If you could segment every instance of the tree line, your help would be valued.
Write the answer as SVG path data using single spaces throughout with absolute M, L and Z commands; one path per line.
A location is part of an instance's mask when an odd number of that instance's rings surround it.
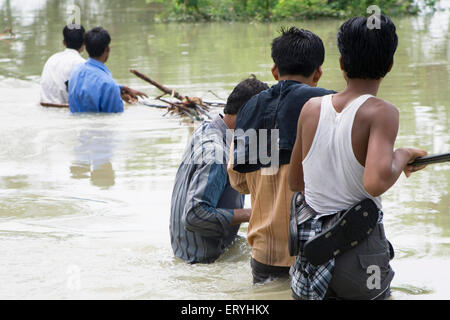
M 223 20 L 227 21 L 240 20 L 248 20 L 269 21 L 291 19 L 310 19 L 320 17 L 336 17 L 341 18 L 358 15 L 366 15 L 367 8 L 371 5 L 376 5 L 380 7 L 383 13 L 388 15 L 415 14 L 419 11 L 420 4 L 424 7 L 435 7 L 437 0 L 423 0 L 420 2 L 413 0 L 144 0 L 148 3 L 159 3 L 163 6 L 162 18 L 165 20 L 188 21 L 198 21 Z

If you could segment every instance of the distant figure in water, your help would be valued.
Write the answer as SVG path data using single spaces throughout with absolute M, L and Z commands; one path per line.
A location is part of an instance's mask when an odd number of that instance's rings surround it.
M 132 102 L 136 100 L 138 96 L 146 96 L 146 94 L 116 83 L 110 71 L 105 64 L 109 57 L 111 37 L 107 31 L 101 27 L 96 27 L 85 34 L 85 43 L 86 49 L 90 57 L 87 62 L 72 71 L 69 81 L 69 101 L 70 111 L 74 113 L 79 112 L 97 112 L 114 113 L 123 112 L 124 108 L 122 98 L 127 102 Z
M 393 149 L 399 127 L 399 112 L 394 105 L 376 96 L 383 78 L 391 71 L 398 42 L 395 25 L 388 17 L 381 15 L 379 19 L 380 28 L 370 28 L 367 17 L 352 17 L 340 27 L 336 38 L 340 54 L 340 67 L 348 86 L 340 92 L 310 99 L 304 106 L 298 121 L 296 142 L 292 153 L 289 180 L 291 190 L 305 193 L 298 197 L 300 216 L 311 217 L 298 225 L 298 244 L 299 252 L 292 270 L 291 286 L 294 299 L 309 300 L 333 299 L 360 300 L 386 299 L 390 297 L 390 285 L 395 273 L 388 262 L 394 257 L 393 248 L 388 241 L 384 231 L 381 195 L 392 187 L 404 170 L 407 177 L 424 167 L 407 165 L 415 159 L 426 155 L 427 151 L 411 148 Z
M 68 91 L 67 84 L 70 74 L 74 67 L 84 63 L 85 61 L 80 54 L 84 48 L 84 39 L 85 29 L 80 24 L 74 28 L 64 27 L 63 32 L 63 45 L 67 48 L 63 51 L 52 55 L 47 61 L 44 66 L 41 78 L 41 103 L 64 104 L 68 104 Z
M 236 115 L 241 108 L 251 97 L 268 88 L 266 84 L 253 77 L 243 81 L 236 86 L 227 101 L 224 111 L 225 116 L 219 115 L 211 121 L 205 121 L 194 133 L 183 155 L 181 164 L 177 172 L 171 200 L 170 232 L 172 249 L 175 255 L 189 263 L 213 263 L 235 239 L 241 223 L 248 222 L 251 215 L 251 209 L 243 209 L 244 203 L 244 196 L 231 187 L 227 172 L 227 165 L 231 139 L 231 130 L 235 128 Z

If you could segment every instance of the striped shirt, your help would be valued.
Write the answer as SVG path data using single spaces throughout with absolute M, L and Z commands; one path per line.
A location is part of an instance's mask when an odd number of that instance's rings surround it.
M 171 204 L 170 231 L 172 249 L 176 256 L 190 263 L 210 263 L 216 260 L 233 241 L 236 236 L 240 225 L 230 226 L 234 216 L 233 209 L 242 209 L 244 205 L 244 197 L 230 186 L 226 168 L 229 154 L 229 145 L 227 135 L 228 128 L 219 115 L 210 122 L 206 121 L 195 131 L 183 154 L 182 161 L 176 175 Z

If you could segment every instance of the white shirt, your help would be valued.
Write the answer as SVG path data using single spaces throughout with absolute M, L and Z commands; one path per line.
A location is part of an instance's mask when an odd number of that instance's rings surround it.
M 352 132 L 354 120 L 358 110 L 372 95 L 363 95 L 348 104 L 339 114 L 332 104 L 332 94 L 322 97 L 320 117 L 314 140 L 308 154 L 303 162 L 303 167 L 305 186 L 305 200 L 317 213 L 326 215 L 347 209 L 354 204 L 367 198 L 372 199 L 380 210 L 382 207 L 381 197 L 372 197 L 365 189 L 363 183 L 364 168 L 358 161 L 354 153 L 352 143 Z
M 55 54 L 50 57 L 45 64 L 44 67 L 41 78 L 41 102 L 60 104 L 68 104 L 68 91 L 65 83 L 68 81 L 72 70 L 78 65 L 86 62 L 77 50 L 68 48 L 65 50 Z

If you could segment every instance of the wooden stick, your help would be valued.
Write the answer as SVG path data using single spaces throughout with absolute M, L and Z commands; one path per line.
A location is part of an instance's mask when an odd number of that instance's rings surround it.
M 166 95 L 168 94 L 166 93 L 164 93 L 155 98 L 155 100 L 157 100 L 165 96 Z
M 172 90 L 155 81 L 151 79 L 145 75 L 133 69 L 131 69 L 130 72 L 134 74 L 138 77 L 145 81 L 150 83 L 151 84 L 156 87 L 163 92 L 172 96 L 176 98 L 181 101 L 184 97 L 174 90 Z
M 214 95 L 214 96 L 220 100 L 225 100 L 223 98 L 219 97 L 216 93 L 211 90 L 208 90 L 208 92 L 209 92 Z
M 144 101 L 139 101 L 139 103 L 145 106 L 150 107 L 162 109 L 167 109 L 167 106 L 163 105 L 152 104 Z
M 48 107 L 61 108 L 69 108 L 69 105 L 67 104 L 55 104 L 51 103 L 41 102 L 40 105 L 44 107 Z
M 158 100 L 170 105 L 171 106 L 176 108 L 177 106 L 178 108 L 178 104 L 174 103 L 164 99 L 160 98 L 159 98 L 155 100 Z
M 196 106 L 200 112 L 206 116 L 210 119 L 212 119 L 211 115 L 206 111 L 202 108 L 197 105 Z

